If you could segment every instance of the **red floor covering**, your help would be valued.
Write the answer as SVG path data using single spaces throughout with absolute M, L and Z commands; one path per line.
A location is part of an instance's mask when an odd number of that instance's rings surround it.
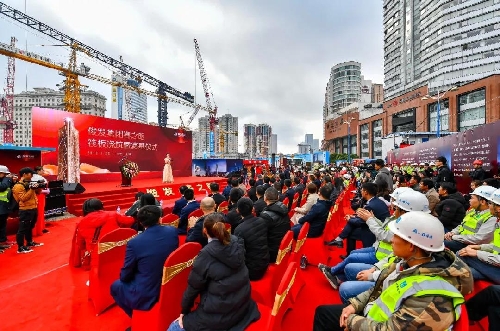
M 49 233 L 34 239 L 45 244 L 29 254 L 17 254 L 15 246 L 0 255 L 0 291 L 3 301 L 0 307 L 0 315 L 2 319 L 0 330 L 34 331 L 65 330 L 114 330 L 123 331 L 130 325 L 130 320 L 118 307 L 114 306 L 99 316 L 95 316 L 91 304 L 87 299 L 88 289 L 85 284 L 88 279 L 88 272 L 68 267 L 70 243 L 77 218 L 57 222 L 53 222 Z M 310 266 L 303 273 L 307 284 L 302 290 L 293 309 L 287 313 L 282 325 L 283 331 L 302 330 L 311 330 L 315 307 L 321 304 L 340 303 L 338 293 L 333 291 L 317 268 Z

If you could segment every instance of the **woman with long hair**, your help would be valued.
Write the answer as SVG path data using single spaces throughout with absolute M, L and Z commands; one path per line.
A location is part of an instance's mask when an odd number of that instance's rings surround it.
M 166 156 L 164 160 L 165 163 L 163 171 L 163 183 L 172 183 L 174 182 L 172 168 L 171 164 L 172 160 L 169 154 L 166 154 Z
M 248 270 L 245 263 L 245 254 L 244 243 L 242 239 L 231 235 L 225 228 L 224 219 L 222 213 L 215 213 L 205 216 L 203 232 L 208 239 L 208 243 L 200 252 L 194 262 L 193 267 L 188 279 L 188 285 L 183 297 L 181 315 L 170 326 L 168 331 L 184 331 L 244 330 L 252 322 L 260 317 L 256 304 L 251 298 L 251 290 Z M 200 295 L 200 303 L 193 312 L 194 301 Z
M 90 264 L 90 255 L 95 245 L 100 238 L 106 234 L 118 228 L 130 228 L 134 222 L 135 218 L 119 214 L 114 211 L 105 211 L 102 201 L 95 198 L 85 200 L 83 207 L 83 217 L 76 226 L 75 232 L 73 238 L 73 244 L 70 256 L 70 264 L 74 267 L 80 267 L 89 268 Z

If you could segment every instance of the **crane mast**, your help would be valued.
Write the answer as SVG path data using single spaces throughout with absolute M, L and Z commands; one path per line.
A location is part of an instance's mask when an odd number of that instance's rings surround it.
M 8 57 L 8 70 L 5 91 L 5 95 L 0 105 L 2 112 L 0 116 L 0 122 L 4 128 L 3 133 L 3 143 L 12 144 L 14 143 L 14 134 L 15 124 L 13 120 L 14 110 L 14 94 L 15 72 L 15 57 Z M 10 47 L 15 48 L 16 43 L 17 39 L 15 37 L 11 37 Z
M 168 117 L 167 110 L 167 101 L 170 100 L 166 97 L 167 93 L 175 96 L 186 101 L 192 105 L 194 102 L 194 98 L 189 92 L 182 92 L 176 89 L 140 70 L 126 64 L 92 48 L 65 34 L 33 18 L 18 10 L 9 6 L 0 1 L 0 13 L 19 23 L 20 23 L 48 36 L 65 44 L 66 45 L 84 52 L 89 56 L 95 58 L 101 62 L 117 69 L 121 72 L 126 72 L 132 77 L 145 82 L 157 88 L 156 94 L 164 97 L 158 97 L 158 125 L 164 128 L 167 124 Z M 72 89 L 76 91 L 77 82 L 73 80 L 68 83 L 73 84 Z
M 195 50 L 201 79 L 206 101 L 206 105 L 209 113 L 209 121 L 210 131 L 209 135 L 210 143 L 209 141 L 210 155 L 212 158 L 215 154 L 215 133 L 216 127 L 218 123 L 217 114 L 217 106 L 215 102 L 209 80 L 206 72 L 198 43 L 196 39 L 194 39 Z M 188 126 L 197 114 L 198 110 L 195 110 L 189 119 Z M 212 102 L 213 101 L 214 106 L 212 109 Z

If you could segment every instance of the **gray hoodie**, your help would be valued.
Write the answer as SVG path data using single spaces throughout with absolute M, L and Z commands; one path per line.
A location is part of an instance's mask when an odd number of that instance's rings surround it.
M 379 169 L 374 181 L 375 184 L 380 185 L 384 182 L 387 183 L 387 187 L 390 193 L 391 192 L 393 191 L 393 181 L 392 177 L 388 168 L 384 167 L 380 169 Z

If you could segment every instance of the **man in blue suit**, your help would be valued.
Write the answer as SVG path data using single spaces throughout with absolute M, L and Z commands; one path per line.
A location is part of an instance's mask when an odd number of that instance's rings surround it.
M 190 214 L 194 211 L 199 209 L 200 208 L 200 204 L 195 199 L 194 194 L 194 190 L 189 188 L 184 191 L 184 196 L 187 201 L 187 203 L 185 207 L 181 210 L 180 214 L 180 218 L 178 228 L 178 234 L 186 234 L 187 232 L 188 220 L 189 214 Z
M 347 221 L 347 223 L 344 227 L 339 236 L 327 244 L 333 246 L 343 247 L 343 240 L 347 238 L 361 240 L 363 247 L 368 247 L 372 246 L 376 239 L 374 234 L 369 229 L 365 222 L 357 216 L 351 216 Z M 365 183 L 362 185 L 361 192 L 362 198 L 368 203 L 362 208 L 373 212 L 376 218 L 380 220 L 384 220 L 390 216 L 388 207 L 381 199 L 377 197 L 378 188 L 376 184 L 372 183 Z M 349 254 L 353 247 L 348 247 L 347 252 Z
M 180 213 L 182 209 L 186 206 L 187 202 L 187 201 L 184 196 L 185 191 L 189 188 L 188 187 L 184 185 L 179 188 L 179 189 L 181 196 L 182 194 L 181 198 L 175 201 L 174 207 L 172 211 L 172 215 L 173 214 L 180 216 Z
M 120 279 L 115 281 L 111 286 L 111 294 L 118 306 L 124 310 L 127 315 L 131 317 L 133 309 L 140 310 L 150 310 L 159 298 L 164 263 L 167 258 L 179 245 L 179 241 L 176 228 L 168 226 L 161 226 L 159 223 L 161 215 L 160 209 L 155 206 L 145 206 L 139 210 L 137 217 L 138 221 L 144 226 L 145 231 L 129 241 L 127 245 L 125 259 L 120 275 Z
M 307 214 L 300 218 L 298 224 L 294 225 L 291 229 L 294 234 L 294 239 L 296 240 L 302 227 L 304 223 L 308 222 L 310 226 L 307 236 L 309 238 L 316 238 L 322 236 L 325 228 L 332 202 L 329 198 L 331 193 L 331 188 L 327 185 L 320 188 L 320 195 L 318 201 L 312 207 Z M 286 179 L 285 183 L 290 180 Z

